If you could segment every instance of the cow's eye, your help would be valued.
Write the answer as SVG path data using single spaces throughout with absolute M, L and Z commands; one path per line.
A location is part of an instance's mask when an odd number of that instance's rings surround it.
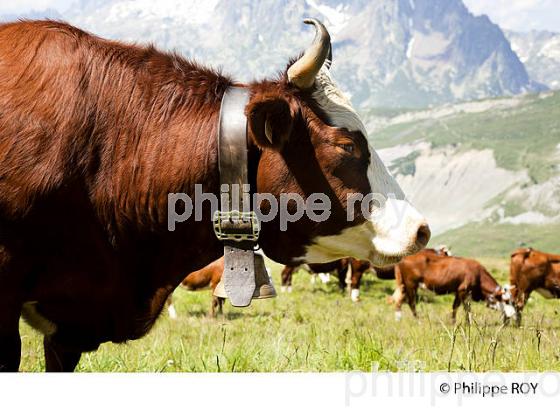
M 354 144 L 342 144 L 339 146 L 347 152 L 351 154 L 353 154 L 355 149 Z

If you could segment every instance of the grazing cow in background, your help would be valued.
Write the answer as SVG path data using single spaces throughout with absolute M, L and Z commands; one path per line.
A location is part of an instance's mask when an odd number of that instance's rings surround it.
M 378 278 L 384 280 L 388 280 L 395 279 L 395 265 L 391 265 L 384 267 L 375 267 L 375 272 Z M 451 256 L 451 253 L 449 249 L 446 245 L 441 245 L 434 249 L 429 249 L 427 248 L 422 251 L 427 252 L 437 255 L 444 256 Z
M 339 279 L 339 286 L 340 284 L 340 278 L 343 277 L 342 286 L 341 284 L 343 290 L 345 286 L 346 273 L 348 269 L 349 261 L 348 257 L 333 262 L 317 264 L 290 265 L 286 265 L 281 272 L 281 290 L 283 291 L 292 292 L 292 280 L 293 274 L 300 270 L 306 270 L 310 275 L 329 274 L 335 274 Z
M 361 280 L 364 274 L 365 273 L 372 269 L 372 264 L 368 261 L 351 258 L 350 267 L 351 271 L 350 276 L 350 293 L 352 301 L 357 302 L 360 300 L 360 290 Z
M 22 21 L 0 25 L 0 370 L 17 371 L 22 350 L 19 332 L 20 315 L 44 334 L 46 370 L 72 371 L 85 351 L 96 350 L 101 342 L 121 342 L 142 337 L 152 328 L 168 297 L 184 278 L 184 273 L 197 270 L 223 255 L 223 246 L 212 230 L 213 201 L 201 201 L 199 217 L 188 218 L 173 228 L 173 216 L 187 214 L 186 201 L 168 201 L 171 193 L 182 193 L 193 199 L 199 192 L 220 198 L 217 134 L 222 97 L 231 86 L 246 89 L 249 98 L 244 110 L 247 120 L 248 177 L 251 194 L 264 193 L 278 202 L 281 194 L 290 193 L 306 200 L 314 193 L 322 194 L 330 206 L 329 216 L 318 223 L 306 213 L 296 221 L 283 225 L 279 213 L 261 224 L 259 244 L 270 258 L 286 265 L 297 261 L 322 263 L 348 256 L 371 260 L 376 265 L 390 264 L 425 247 L 431 234 L 424 218 L 407 202 L 402 191 L 368 143 L 365 125 L 331 78 L 327 58 L 331 45 L 327 29 L 317 20 L 308 20 L 318 31 L 312 46 L 275 79 L 240 84 L 220 73 L 174 54 L 157 51 L 154 47 L 104 40 L 65 23 L 52 21 Z M 373 193 L 388 200 L 364 205 L 359 199 Z M 262 215 L 270 215 L 272 199 L 258 202 Z M 285 211 L 294 216 L 297 204 L 290 200 Z
M 190 291 L 195 291 L 209 288 L 214 291 L 221 279 L 224 269 L 224 258 L 222 257 L 202 268 L 187 275 L 182 281 L 180 286 Z M 212 295 L 212 299 L 210 313 L 211 317 L 216 317 L 218 313 L 223 314 L 223 304 L 226 299 Z M 171 319 L 175 319 L 177 317 L 173 303 L 173 296 L 172 294 L 168 297 L 166 305 Z
M 425 250 L 405 258 L 396 265 L 395 271 L 397 290 L 393 297 L 396 308 L 395 317 L 400 320 L 401 314 L 401 305 L 405 299 L 408 303 L 414 316 L 417 317 L 416 307 L 418 287 L 422 287 L 439 295 L 444 294 L 455 294 L 452 310 L 452 319 L 455 323 L 457 310 L 462 303 L 469 319 L 470 307 L 469 300 L 480 301 L 486 301 L 489 307 L 499 308 L 502 300 L 502 288 L 484 267 L 477 261 L 470 259 L 438 255 L 434 250 Z
M 218 296 L 214 296 L 214 292 L 222 277 L 224 269 L 224 258 L 222 257 L 202 268 L 187 275 L 183 280 L 180 285 L 183 288 L 190 291 L 196 291 L 210 288 L 212 291 L 212 300 L 210 312 L 211 317 L 216 317 L 218 313 L 223 315 L 223 304 L 226 298 Z M 176 319 L 177 315 L 173 303 L 173 293 L 168 297 L 166 305 L 171 319 Z M 270 277 L 270 270 L 265 266 L 266 271 Z
M 339 263 L 333 262 L 325 264 L 313 264 L 315 271 L 307 264 L 291 266 L 285 266 L 281 273 L 281 292 L 292 292 L 292 280 L 293 274 L 301 270 L 307 272 L 311 277 L 311 282 L 314 286 L 318 277 L 323 284 L 330 282 L 330 275 L 336 273 L 336 267 Z M 324 270 L 334 266 L 335 268 L 328 270 Z M 325 268 L 320 266 L 325 265 Z
M 359 289 L 362 277 L 364 273 L 371 269 L 371 263 L 367 261 L 353 258 L 344 258 L 334 262 L 322 264 L 310 264 L 294 266 L 285 266 L 282 271 L 281 275 L 282 283 L 282 290 L 291 292 L 292 284 L 292 275 L 300 269 L 304 269 L 313 275 L 324 273 L 335 274 L 338 278 L 339 287 L 343 292 L 348 285 L 352 301 L 359 302 Z
M 532 291 L 537 292 L 546 298 L 560 298 L 560 255 L 546 253 L 530 248 L 519 248 L 511 254 L 510 271 L 510 285 L 512 302 L 515 309 L 515 320 L 517 325 L 520 325 L 522 313 L 524 307 Z
M 382 280 L 394 280 L 395 278 L 395 265 L 391 265 L 391 266 L 383 268 L 381 268 L 375 267 L 374 270 L 377 277 Z

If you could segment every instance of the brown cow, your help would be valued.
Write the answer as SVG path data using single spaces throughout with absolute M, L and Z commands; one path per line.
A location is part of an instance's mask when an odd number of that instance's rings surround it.
M 405 299 L 408 303 L 414 316 L 417 317 L 416 307 L 417 297 L 417 291 L 420 286 L 437 294 L 455 294 L 452 310 L 452 321 L 456 320 L 457 309 L 463 303 L 469 321 L 470 311 L 470 299 L 477 301 L 486 301 L 489 306 L 498 309 L 501 303 L 502 289 L 496 281 L 484 267 L 477 261 L 470 259 L 440 255 L 433 250 L 429 249 L 407 257 L 396 265 L 395 272 L 397 289 L 394 295 L 396 310 L 395 315 L 398 321 L 401 316 L 401 305 Z
M 375 267 L 376 276 L 380 279 L 384 280 L 388 280 L 395 279 L 395 265 L 391 265 L 383 267 Z M 429 249 L 427 248 L 423 251 L 443 256 L 451 256 L 451 253 L 449 249 L 446 245 L 442 245 L 437 247 L 437 249 Z
M 351 301 L 358 302 L 360 299 L 360 287 L 362 278 L 364 274 L 372 269 L 372 265 L 369 261 L 354 259 L 356 258 L 351 258 L 350 267 L 350 282 L 349 284 Z
M 222 257 L 202 268 L 187 275 L 181 283 L 181 287 L 182 287 L 190 291 L 195 291 L 205 289 L 209 287 L 213 292 L 220 281 L 224 270 L 224 258 Z M 216 317 L 218 313 L 223 314 L 223 304 L 226 299 L 212 295 L 212 300 L 210 313 L 212 317 Z M 176 319 L 177 315 L 173 303 L 173 295 L 171 294 L 167 300 L 166 306 L 171 319 Z
M 244 111 L 247 118 L 248 167 L 251 194 L 264 193 L 277 202 L 285 192 L 316 203 L 315 192 L 330 206 L 320 221 L 306 214 L 283 227 L 278 212 L 262 223 L 259 244 L 269 257 L 281 263 L 330 261 L 349 256 L 372 260 L 377 266 L 392 263 L 424 247 L 431 235 L 424 219 L 409 203 L 368 142 L 362 121 L 332 80 L 326 59 L 331 46 L 328 31 L 317 20 L 309 20 L 318 30 L 313 45 L 275 79 L 240 84 L 215 71 L 171 53 L 160 52 L 154 48 L 102 39 L 59 21 L 22 21 L 0 25 L 0 370 L 18 370 L 21 351 L 19 332 L 20 313 L 44 335 L 46 370 L 74 370 L 82 352 L 94 350 L 104 341 L 123 342 L 144 336 L 154 324 L 168 296 L 184 277 L 184 273 L 199 269 L 223 255 L 223 246 L 212 230 L 213 201 L 202 201 L 198 215 L 170 228 L 171 216 L 186 211 L 186 204 L 169 201 L 171 193 L 181 193 L 197 199 L 197 191 L 218 199 L 220 192 L 217 138 L 219 113 L 223 94 L 232 86 L 246 89 L 250 97 Z M 259 212 L 268 216 L 274 200 L 259 201 Z M 297 214 L 296 201 L 288 201 L 286 212 Z
M 560 255 L 546 253 L 530 248 L 519 248 L 511 254 L 510 273 L 509 279 L 512 301 L 515 308 L 515 320 L 517 325 L 521 325 L 521 318 L 523 309 L 532 291 L 536 291 L 546 298 L 560 298 Z
M 372 268 L 371 263 L 368 261 L 351 258 L 344 258 L 334 262 L 323 264 L 309 264 L 298 266 L 285 266 L 281 273 L 282 283 L 282 290 L 291 292 L 293 273 L 297 272 L 300 268 L 307 270 L 310 274 L 333 273 L 338 277 L 338 285 L 343 292 L 349 284 L 351 300 L 355 302 L 359 301 L 359 290 L 363 274 Z
M 382 280 L 391 280 L 395 279 L 395 265 L 392 265 L 387 267 L 381 268 L 376 267 L 374 270 L 377 277 Z
M 292 278 L 294 273 L 301 269 L 308 271 L 311 275 L 324 274 L 322 273 L 335 274 L 339 279 L 339 285 L 343 290 L 345 286 L 346 273 L 348 269 L 349 258 L 344 258 L 329 263 L 313 264 L 306 264 L 286 265 L 281 272 L 281 290 L 291 292 L 292 288 Z M 343 277 L 341 286 L 340 278 Z

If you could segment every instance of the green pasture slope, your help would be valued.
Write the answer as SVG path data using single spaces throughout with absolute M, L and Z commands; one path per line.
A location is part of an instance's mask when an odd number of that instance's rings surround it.
M 471 257 L 502 257 L 507 259 L 513 250 L 519 247 L 526 246 L 552 253 L 560 253 L 560 224 L 533 225 L 523 224 L 516 225 L 510 224 L 471 223 L 462 227 L 448 231 L 432 239 L 431 243 L 448 245 L 455 254 Z
M 517 97 L 519 103 L 514 106 L 497 106 L 478 113 L 456 112 L 441 118 L 418 119 L 388 126 L 371 134 L 375 147 L 382 148 L 423 140 L 431 143 L 433 147 L 452 146 L 459 151 L 492 149 L 498 166 L 511 170 L 526 170 L 530 178 L 529 184 L 540 184 L 560 173 L 560 90 L 552 93 Z M 550 252 L 560 253 L 560 224 L 536 225 L 523 224 L 519 225 L 497 223 L 495 215 L 481 223 L 471 223 L 433 238 L 431 244 L 443 243 L 452 247 L 455 254 L 473 257 L 508 257 L 512 250 L 521 246 L 530 246 Z M 505 201 L 500 194 L 486 205 L 502 203 L 505 216 L 514 216 L 527 210 L 520 202 Z M 392 166 L 393 171 L 406 175 L 414 172 L 414 162 L 420 153 L 412 152 Z M 407 112 L 377 109 L 367 113 L 372 116 L 390 118 Z M 550 216 L 554 216 L 544 203 L 542 209 L 534 209 Z M 473 104 L 494 104 L 500 99 L 482 101 Z
M 392 292 L 394 282 L 378 280 L 367 274 L 362 289 L 362 302 L 354 303 L 339 293 L 335 283 L 312 286 L 306 273 L 300 272 L 294 276 L 294 293 L 280 294 L 276 299 L 255 301 L 249 309 L 236 309 L 226 304 L 224 318 L 212 319 L 207 317 L 210 301 L 210 291 L 188 292 L 180 289 L 175 292 L 179 320 L 173 321 L 164 313 L 150 334 L 142 339 L 121 345 L 105 344 L 96 352 L 84 354 L 77 370 L 83 372 L 322 372 L 359 370 L 368 371 L 379 366 L 380 370 L 471 371 L 487 371 L 560 370 L 560 323 L 558 315 L 560 301 L 546 301 L 536 294 L 527 307 L 523 327 L 502 326 L 498 312 L 487 309 L 483 304 L 473 304 L 474 320 L 470 326 L 466 324 L 461 309 L 457 326 L 450 322 L 451 296 L 435 297 L 423 292 L 419 306 L 420 319 L 415 321 L 406 305 L 401 323 L 394 320 L 393 307 L 386 303 L 386 296 Z M 22 322 L 22 371 L 42 371 L 44 367 L 41 336 Z M 481 260 L 502 282 L 507 277 L 507 260 L 494 258 Z M 280 267 L 273 264 L 273 277 L 278 285 Z
M 434 147 L 454 145 L 462 150 L 477 149 L 492 149 L 498 166 L 511 170 L 527 169 L 533 183 L 540 183 L 559 173 L 557 152 L 557 147 L 560 142 L 560 91 L 543 95 L 528 95 L 520 98 L 521 102 L 516 107 L 494 108 L 478 113 L 467 113 L 461 112 L 437 119 L 430 118 L 392 125 L 372 133 L 371 137 L 376 148 L 383 148 L 420 140 L 429 141 Z M 365 115 L 389 117 L 400 114 L 376 110 Z

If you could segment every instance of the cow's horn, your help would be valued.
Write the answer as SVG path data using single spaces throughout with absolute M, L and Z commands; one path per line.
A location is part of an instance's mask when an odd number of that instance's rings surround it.
M 331 46 L 329 33 L 323 24 L 318 20 L 310 18 L 304 20 L 304 23 L 314 25 L 316 29 L 316 33 L 315 38 L 311 46 L 305 51 L 304 55 L 288 68 L 287 74 L 289 82 L 301 89 L 307 89 L 313 86 L 317 74 L 324 63 L 329 53 Z

